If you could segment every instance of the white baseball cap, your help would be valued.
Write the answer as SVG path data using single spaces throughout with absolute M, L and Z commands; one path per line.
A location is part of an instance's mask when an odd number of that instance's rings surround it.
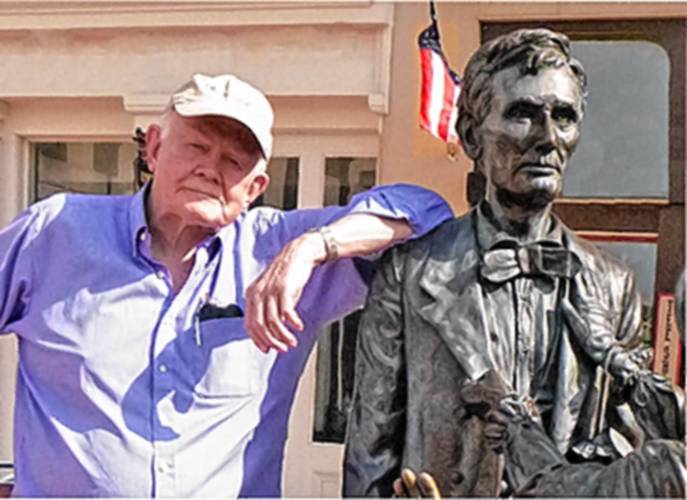
M 251 85 L 233 75 L 227 74 L 212 76 L 201 74 L 195 74 L 190 81 L 185 84 L 172 95 L 171 103 L 175 111 L 181 115 L 187 117 L 214 115 L 222 116 L 236 120 L 244 125 L 252 132 L 260 146 L 263 155 L 266 160 L 270 158 L 273 140 L 271 130 L 274 118 L 272 107 L 263 93 Z

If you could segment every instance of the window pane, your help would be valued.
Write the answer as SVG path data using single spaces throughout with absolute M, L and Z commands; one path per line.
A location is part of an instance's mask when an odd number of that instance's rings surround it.
M 668 193 L 669 87 L 670 66 L 667 53 L 659 45 L 642 41 L 577 41 L 572 43 L 573 54 L 584 66 L 589 78 L 589 92 L 587 112 L 582 125 L 582 136 L 577 150 L 571 160 L 566 173 L 563 195 L 573 197 L 639 197 L 655 197 L 666 198 Z
M 314 441 L 343 443 L 351 401 L 353 391 L 355 356 L 357 333 L 361 311 L 356 311 L 343 319 L 328 326 L 318 340 L 317 363 L 316 399 Z
M 376 158 L 327 158 L 325 165 L 325 186 L 324 205 L 330 205 L 334 204 L 343 205 L 347 204 L 351 196 L 357 193 L 370 188 L 375 185 L 376 162 Z
M 286 210 L 295 209 L 298 202 L 299 158 L 272 158 L 269 163 L 267 169 L 270 179 L 270 183 L 266 191 L 254 202 L 253 206 L 257 206 L 266 205 Z
M 36 201 L 58 192 L 72 192 L 96 194 L 120 194 L 133 193 L 135 186 L 133 161 L 136 155 L 136 146 L 132 143 L 59 143 L 33 143 L 35 163 L 34 197 Z
M 356 340 L 360 314 L 358 310 L 342 320 L 328 326 L 318 340 L 315 420 L 314 441 L 343 443 L 353 389 Z M 325 205 L 336 204 L 346 204 L 354 194 L 370 188 L 375 184 L 376 172 L 376 158 L 328 158 L 325 164 L 325 188 L 324 201 Z

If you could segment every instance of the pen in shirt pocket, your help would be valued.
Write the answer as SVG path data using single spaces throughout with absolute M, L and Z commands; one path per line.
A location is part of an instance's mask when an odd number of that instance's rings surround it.
M 202 337 L 200 323 L 203 321 L 215 319 L 234 318 L 241 318 L 244 316 L 241 308 L 236 304 L 230 304 L 226 306 L 221 306 L 208 302 L 200 301 L 195 317 L 195 337 L 196 345 L 201 346 L 202 344 Z

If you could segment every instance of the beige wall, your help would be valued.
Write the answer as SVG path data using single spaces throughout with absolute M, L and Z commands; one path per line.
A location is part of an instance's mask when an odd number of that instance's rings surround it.
M 380 177 L 382 182 L 411 181 L 435 189 L 449 200 L 456 212 L 461 213 L 467 209 L 465 181 L 467 173 L 471 168 L 470 162 L 461 151 L 455 163 L 447 159 L 445 145 L 418 127 L 420 76 L 419 51 L 417 45 L 417 36 L 429 23 L 428 4 L 424 3 L 398 3 L 395 10 L 389 114 L 383 125 Z M 452 67 L 460 76 L 469 57 L 480 44 L 480 21 L 619 19 L 641 19 L 665 17 L 687 17 L 687 2 L 658 3 L 619 2 L 615 3 L 561 2 L 554 3 L 438 2 L 437 9 L 444 51 Z

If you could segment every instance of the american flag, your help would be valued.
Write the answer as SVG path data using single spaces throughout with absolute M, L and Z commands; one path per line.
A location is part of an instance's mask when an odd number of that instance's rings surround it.
M 461 89 L 461 81 L 457 74 L 450 68 L 441 48 L 440 37 L 436 20 L 433 15 L 432 24 L 419 35 L 418 42 L 420 49 L 422 73 L 422 81 L 420 115 L 420 126 L 426 131 L 448 143 L 454 145 L 458 143 L 458 137 L 455 128 L 457 117 L 457 109 L 456 105 Z

